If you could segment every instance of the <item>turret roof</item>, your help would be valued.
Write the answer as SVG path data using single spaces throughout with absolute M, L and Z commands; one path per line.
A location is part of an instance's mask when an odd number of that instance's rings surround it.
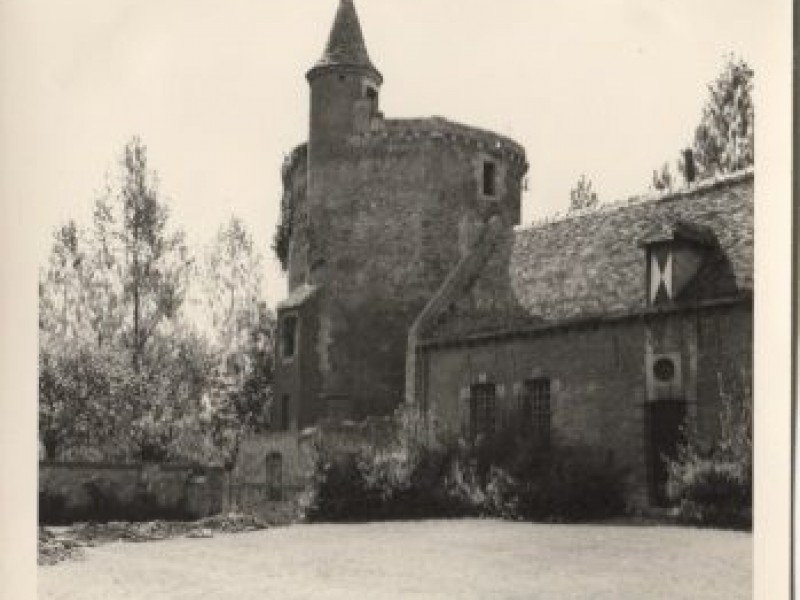
M 312 70 L 334 66 L 344 66 L 365 68 L 374 71 L 380 78 L 380 74 L 371 62 L 366 47 L 362 31 L 353 0 L 341 0 L 335 18 L 322 58 L 317 62 Z

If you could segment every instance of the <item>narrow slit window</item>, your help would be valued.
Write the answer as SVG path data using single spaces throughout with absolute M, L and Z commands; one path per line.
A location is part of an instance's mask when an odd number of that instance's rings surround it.
M 485 195 L 494 196 L 496 192 L 496 167 L 495 163 L 486 161 L 483 166 L 483 194 Z
M 281 354 L 284 359 L 288 359 L 294 357 L 296 350 L 297 317 L 292 315 L 293 316 L 288 316 L 283 319 L 281 331 Z
M 281 430 L 288 431 L 290 427 L 290 395 L 283 395 L 281 401 L 281 410 L 280 414 L 281 422 Z

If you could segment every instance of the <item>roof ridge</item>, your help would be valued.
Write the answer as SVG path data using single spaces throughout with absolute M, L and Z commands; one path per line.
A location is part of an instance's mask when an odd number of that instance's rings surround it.
M 541 229 L 554 224 L 567 222 L 592 216 L 609 214 L 631 206 L 639 206 L 651 203 L 663 202 L 691 196 L 723 186 L 733 184 L 754 176 L 754 167 L 747 168 L 701 180 L 695 184 L 664 192 L 650 191 L 623 199 L 601 204 L 595 208 L 585 209 L 566 213 L 561 211 L 535 219 L 530 224 L 514 228 L 517 233 Z

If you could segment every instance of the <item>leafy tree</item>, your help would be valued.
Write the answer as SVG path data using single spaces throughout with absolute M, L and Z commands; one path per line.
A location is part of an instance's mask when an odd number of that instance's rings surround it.
M 592 209 L 597 207 L 599 201 L 597 195 L 593 189 L 591 180 L 588 180 L 585 175 L 581 175 L 580 179 L 570 193 L 570 205 L 569 210 L 570 212 L 588 209 Z
M 122 215 L 116 222 L 111 218 L 106 222 L 116 224 L 114 235 L 121 244 L 122 256 L 123 300 L 129 306 L 131 319 L 127 334 L 134 369 L 140 369 L 145 346 L 162 320 L 174 317 L 183 300 L 190 262 L 182 231 L 170 232 L 167 227 L 168 209 L 159 199 L 156 176 L 147 167 L 146 148 L 137 137 L 125 146 L 123 161 L 123 182 L 117 195 Z
M 275 319 L 262 299 L 263 278 L 262 271 L 263 260 L 244 224 L 238 219 L 232 218 L 227 225 L 220 229 L 212 245 L 207 249 L 202 276 L 204 312 L 210 316 L 213 347 L 217 356 L 214 377 L 207 396 L 206 426 L 217 447 L 224 448 L 229 461 L 235 456 L 242 434 L 248 431 L 256 431 L 268 428 L 272 394 Z
M 666 192 L 671 191 L 673 187 L 673 177 L 670 168 L 669 163 L 664 163 L 660 171 L 655 169 L 653 172 L 653 180 L 652 184 L 654 189 Z
M 126 443 L 138 443 L 141 454 L 152 454 L 144 423 L 167 421 L 170 410 L 187 397 L 174 389 L 188 381 L 179 351 L 163 347 L 186 342 L 185 336 L 176 336 L 177 317 L 188 280 L 189 260 L 182 233 L 168 231 L 168 213 L 158 194 L 155 175 L 147 168 L 146 149 L 137 137 L 124 147 L 120 182 L 116 189 L 110 185 L 95 204 L 91 231 L 82 230 L 72 220 L 57 231 L 46 268 L 40 272 L 39 293 L 40 331 L 40 432 L 48 456 L 75 446 L 101 448 L 110 439 L 116 439 L 118 449 Z
M 74 339 L 84 334 L 86 325 L 86 293 L 87 273 L 85 240 L 75 221 L 71 220 L 54 232 L 53 241 L 47 266 L 40 271 L 39 292 L 39 315 L 40 327 L 63 339 Z
M 754 71 L 743 59 L 728 55 L 721 73 L 708 87 L 708 97 L 704 105 L 700 122 L 695 129 L 691 145 L 680 153 L 677 166 L 684 181 L 702 180 L 753 166 L 754 162 L 754 107 L 752 98 Z M 673 180 L 666 163 L 660 171 L 656 170 L 653 175 L 653 187 L 660 191 L 669 191 L 672 187 Z
M 72 341 L 51 340 L 48 344 L 40 344 L 39 371 L 39 433 L 47 458 L 51 460 L 61 457 L 78 459 L 125 458 L 133 452 L 127 432 L 134 412 L 137 380 L 129 362 L 117 353 L 91 344 Z
M 754 107 L 752 98 L 754 71 L 744 60 L 730 55 L 726 59 L 722 73 L 708 87 L 709 96 L 704 106 L 701 121 L 695 131 L 693 145 L 694 161 L 701 179 L 738 170 L 754 164 Z
M 118 185 L 109 184 L 95 203 L 91 228 L 82 230 L 72 220 L 56 231 L 49 260 L 40 273 L 39 299 L 40 309 L 39 403 L 40 435 L 47 457 L 200 461 L 219 464 L 233 460 L 242 432 L 267 428 L 271 394 L 274 317 L 262 301 L 262 259 L 243 223 L 235 217 L 221 230 L 199 266 L 192 263 L 181 232 L 170 229 L 167 208 L 160 198 L 155 174 L 148 168 L 145 147 L 136 137 L 125 148 Z M 203 293 L 195 315 L 186 300 L 192 280 Z
M 201 276 L 203 283 L 203 309 L 210 317 L 210 325 L 215 344 L 228 351 L 235 351 L 240 348 L 250 326 L 258 318 L 258 303 L 262 292 L 263 280 L 263 260 L 243 222 L 234 216 L 230 221 L 219 229 L 213 243 L 206 250 Z

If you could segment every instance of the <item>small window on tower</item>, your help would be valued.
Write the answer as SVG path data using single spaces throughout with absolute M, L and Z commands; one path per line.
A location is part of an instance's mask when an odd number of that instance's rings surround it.
M 296 350 L 296 341 L 297 319 L 295 315 L 285 316 L 282 322 L 281 333 L 281 354 L 284 359 L 289 359 L 294 357 Z
M 378 94 L 376 89 L 370 86 L 368 86 L 367 88 L 366 86 L 365 97 L 373 101 L 377 100 Z
M 483 166 L 483 194 L 485 195 L 494 196 L 496 189 L 496 167 L 495 163 L 486 161 Z

